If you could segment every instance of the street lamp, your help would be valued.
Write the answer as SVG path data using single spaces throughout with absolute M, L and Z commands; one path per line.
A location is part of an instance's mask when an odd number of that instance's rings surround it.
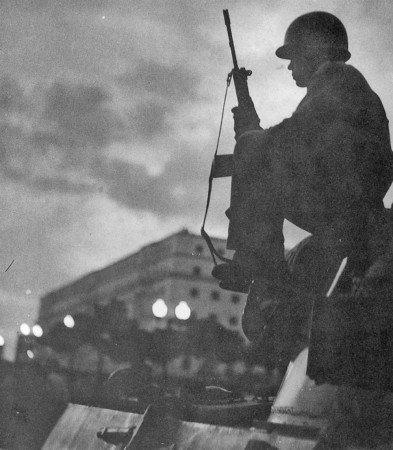
M 41 326 L 37 324 L 33 326 L 32 331 L 34 336 L 38 338 L 43 336 L 43 330 Z
M 33 348 L 35 344 L 35 336 L 32 335 L 31 332 L 32 331 L 29 325 L 23 322 L 20 326 L 20 332 L 21 334 L 18 339 L 16 354 L 16 361 L 26 362 L 26 355 L 30 360 L 34 358 Z
M 168 308 L 164 300 L 160 298 L 159 300 L 158 298 L 152 306 L 152 309 L 154 316 L 158 318 L 165 318 L 168 312 Z
M 25 324 L 27 323 L 22 323 L 20 326 L 20 331 L 24 336 L 28 336 L 30 333 L 30 329 L 29 325 Z
M 178 319 L 183 320 L 187 320 L 190 318 L 191 314 L 191 310 L 186 301 L 180 301 L 178 305 L 176 306 L 175 310 L 175 314 Z
M 70 315 L 66 315 L 63 320 L 64 325 L 68 328 L 73 328 L 75 324 L 74 318 Z

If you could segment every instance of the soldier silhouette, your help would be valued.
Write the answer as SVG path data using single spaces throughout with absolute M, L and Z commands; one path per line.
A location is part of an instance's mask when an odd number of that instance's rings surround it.
M 236 251 L 232 262 L 217 266 L 212 272 L 224 289 L 248 291 L 248 299 L 243 318 L 243 329 L 249 339 L 278 347 L 288 341 L 308 346 L 309 318 L 314 303 L 308 373 L 317 383 L 332 383 L 342 387 L 336 410 L 317 448 L 346 448 L 349 442 L 388 439 L 386 422 L 383 433 L 377 426 L 366 438 L 360 430 L 369 430 L 371 411 L 387 418 L 386 399 L 393 387 L 390 355 L 393 351 L 393 330 L 381 313 L 388 303 L 389 280 L 392 267 L 391 249 L 392 223 L 383 203 L 383 199 L 393 180 L 393 161 L 387 117 L 380 99 L 357 69 L 346 63 L 350 57 L 347 33 L 341 21 L 332 14 L 317 11 L 300 16 L 290 24 L 282 46 L 276 50 L 277 57 L 291 61 L 288 66 L 296 85 L 308 91 L 291 117 L 266 130 L 247 122 L 250 115 L 240 108 L 234 108 L 235 133 L 234 168 L 229 216 L 228 248 Z M 285 218 L 313 235 L 291 252 L 289 264 L 284 255 L 283 222 Z M 338 290 L 348 301 L 329 308 L 323 300 L 344 257 L 348 262 Z M 376 302 L 372 293 L 381 288 L 384 293 Z M 375 323 L 371 330 L 364 326 L 367 317 Z M 320 326 L 324 319 L 332 327 L 321 330 Z M 355 292 L 360 280 L 361 302 Z M 278 318 L 271 325 L 267 324 L 273 315 Z M 348 418 L 344 432 L 342 426 L 344 416 Z M 324 342 L 336 348 L 331 352 Z M 340 331 L 334 324 L 333 317 L 340 326 Z

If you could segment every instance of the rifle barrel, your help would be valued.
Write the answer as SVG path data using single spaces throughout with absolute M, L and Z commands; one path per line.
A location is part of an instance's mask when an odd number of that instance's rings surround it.
M 230 19 L 228 10 L 226 8 L 223 12 L 225 24 L 227 28 L 227 30 L 229 41 L 230 48 L 231 50 L 234 67 L 234 69 L 238 70 L 239 69 L 238 65 L 237 60 L 235 49 L 232 35 Z

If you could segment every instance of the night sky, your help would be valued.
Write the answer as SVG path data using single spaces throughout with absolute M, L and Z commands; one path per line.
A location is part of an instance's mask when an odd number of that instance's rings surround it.
M 0 252 L 0 332 L 6 339 L 6 356 L 11 357 L 17 330 L 23 321 L 33 326 L 37 317 L 39 298 L 44 294 L 121 258 L 184 227 L 199 234 L 207 191 L 207 180 L 216 142 L 227 74 L 233 68 L 221 9 L 229 9 L 239 64 L 253 71 L 249 85 L 263 128 L 273 125 L 290 116 L 306 90 L 297 88 L 287 68 L 288 62 L 277 58 L 273 52 L 282 44 L 287 25 L 299 15 L 314 10 L 324 10 L 337 15 L 347 27 L 352 58 L 349 62 L 360 69 L 383 102 L 389 118 L 393 121 L 393 3 L 389 0 L 308 1 L 304 0 L 200 1 L 170 0 L 2 0 L 0 4 L 0 178 L 1 241 Z M 224 212 L 229 203 L 229 179 L 215 181 L 207 228 L 212 235 L 226 237 L 227 222 Z M 229 93 L 219 153 L 231 153 L 234 142 L 230 109 L 236 102 L 233 85 Z M 285 226 L 287 246 L 293 245 L 302 233 Z

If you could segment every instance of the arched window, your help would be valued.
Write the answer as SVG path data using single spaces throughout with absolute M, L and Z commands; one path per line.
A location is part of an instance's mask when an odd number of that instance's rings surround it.
M 235 326 L 238 325 L 238 318 L 234 316 L 232 316 L 231 318 L 230 316 L 229 323 L 231 326 Z
M 195 266 L 194 268 L 193 266 L 193 275 L 198 276 L 202 275 L 201 274 L 201 268 L 199 266 Z
M 234 304 L 238 304 L 240 301 L 240 296 L 237 294 L 233 294 L 231 297 L 231 302 Z
M 198 288 L 194 287 L 192 288 L 191 288 L 189 292 L 191 297 L 195 297 L 194 298 L 199 296 L 200 292 Z
M 194 253 L 197 255 L 198 255 L 202 254 L 204 249 L 203 245 L 199 244 L 198 243 L 195 247 Z
M 211 291 L 211 298 L 213 301 L 217 301 L 220 300 L 220 292 L 216 290 L 212 290 L 214 291 Z

